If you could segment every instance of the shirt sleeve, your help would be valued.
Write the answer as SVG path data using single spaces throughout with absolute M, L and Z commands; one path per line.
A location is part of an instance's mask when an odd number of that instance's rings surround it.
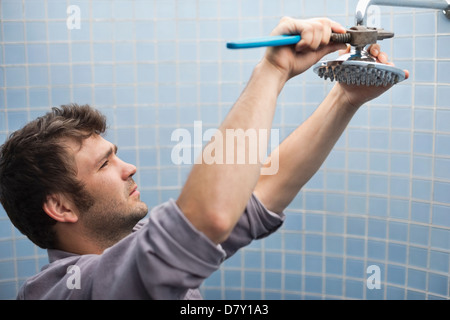
M 253 193 L 250 199 L 243 214 L 227 240 L 223 243 L 221 245 L 226 254 L 227 258 L 233 255 L 237 250 L 249 244 L 252 240 L 261 239 L 268 236 L 279 229 L 283 223 L 285 219 L 284 213 L 277 214 L 267 209 Z

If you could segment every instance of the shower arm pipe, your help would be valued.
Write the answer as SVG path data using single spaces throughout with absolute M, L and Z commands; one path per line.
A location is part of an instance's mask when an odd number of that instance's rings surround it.
M 405 7 L 433 9 L 442 10 L 446 17 L 450 19 L 450 0 L 439 0 L 441 1 L 433 0 L 360 0 L 357 5 L 356 14 L 356 25 L 366 25 L 367 21 L 367 11 L 368 7 L 372 5 Z

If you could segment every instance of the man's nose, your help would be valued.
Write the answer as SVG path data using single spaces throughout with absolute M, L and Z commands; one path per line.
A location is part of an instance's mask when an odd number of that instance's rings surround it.
M 136 172 L 137 170 L 136 166 L 133 165 L 129 163 L 122 161 L 123 162 L 123 166 L 122 177 L 125 181 L 126 180 L 133 176 Z

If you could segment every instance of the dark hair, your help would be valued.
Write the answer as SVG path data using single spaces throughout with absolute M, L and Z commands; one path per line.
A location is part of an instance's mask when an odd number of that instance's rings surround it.
M 72 139 L 81 145 L 84 140 L 94 134 L 103 134 L 106 129 L 106 118 L 98 111 L 86 105 L 69 104 L 54 108 L 43 116 L 26 124 L 23 128 L 12 133 L 0 149 L 0 201 L 15 227 L 41 248 L 56 248 L 57 242 L 53 226 L 57 222 L 44 212 L 43 205 L 49 195 L 57 193 L 68 194 L 81 211 L 85 207 L 89 207 L 92 201 L 84 189 L 84 185 L 76 178 L 77 172 L 74 157 L 68 151 L 64 143 L 64 139 Z

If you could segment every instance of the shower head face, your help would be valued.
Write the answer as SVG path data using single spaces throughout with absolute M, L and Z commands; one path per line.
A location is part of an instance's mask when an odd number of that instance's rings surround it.
M 405 72 L 398 68 L 380 63 L 376 62 L 376 59 L 369 54 L 364 50 L 353 50 L 353 51 L 340 57 L 336 60 L 324 61 L 317 63 L 312 70 L 320 77 L 332 81 L 336 80 L 340 83 L 351 85 L 382 86 L 394 85 L 404 80 L 405 80 Z

